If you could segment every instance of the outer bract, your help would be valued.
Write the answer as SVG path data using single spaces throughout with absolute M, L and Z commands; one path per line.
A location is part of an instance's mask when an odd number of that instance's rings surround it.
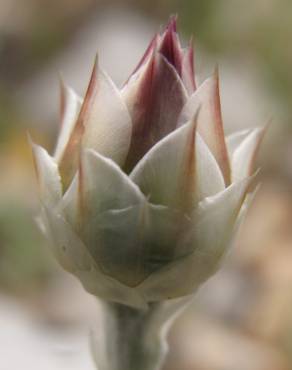
M 255 157 L 264 132 L 262 127 L 234 134 L 225 140 L 222 121 L 217 71 L 197 88 L 195 83 L 192 46 L 182 49 L 176 30 L 176 20 L 172 18 L 163 33 L 155 36 L 134 72 L 120 91 L 100 68 L 96 60 L 84 101 L 70 88 L 63 84 L 61 93 L 61 127 L 55 151 L 52 157 L 42 148 L 32 143 L 42 205 L 42 223 L 57 258 L 64 268 L 77 276 L 89 292 L 104 299 L 136 307 L 146 307 L 149 303 L 192 294 L 198 286 L 216 272 L 229 246 L 245 199 L 253 177 Z

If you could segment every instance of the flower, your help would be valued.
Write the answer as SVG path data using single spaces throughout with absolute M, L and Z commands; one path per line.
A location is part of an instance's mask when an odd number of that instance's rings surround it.
M 52 248 L 61 265 L 79 278 L 87 291 L 108 301 L 113 301 L 136 307 L 146 307 L 149 302 L 159 301 L 191 294 L 219 268 L 222 259 L 228 249 L 253 178 L 255 158 L 264 132 L 263 128 L 245 130 L 225 138 L 223 128 L 220 103 L 218 70 L 197 88 L 194 76 L 193 47 L 182 48 L 176 30 L 176 19 L 172 18 L 163 33 L 154 37 L 136 69 L 120 90 L 100 68 L 96 60 L 84 101 L 64 82 L 61 87 L 61 127 L 55 151 L 51 157 L 43 147 L 32 144 L 42 206 L 41 216 L 43 229 L 51 241 Z

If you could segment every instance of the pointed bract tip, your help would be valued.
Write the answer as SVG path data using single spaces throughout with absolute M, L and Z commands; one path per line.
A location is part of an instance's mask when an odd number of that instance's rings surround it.
M 59 90 L 59 100 L 60 98 L 59 107 L 59 113 L 60 121 L 62 122 L 64 116 L 66 100 L 66 85 L 62 74 L 61 71 L 58 71 Z
M 216 63 L 214 68 L 212 76 L 214 79 L 216 83 L 216 85 L 219 85 L 219 65 L 220 64 Z
M 170 20 L 165 29 L 161 37 L 161 41 L 158 47 L 158 51 L 166 58 L 168 62 L 174 66 L 179 75 L 181 75 L 181 72 L 183 60 L 183 52 L 179 38 L 179 37 L 176 31 L 176 18 L 174 15 Z
M 58 81 L 61 94 L 64 89 L 65 89 L 65 85 L 66 85 L 64 81 L 64 77 L 62 72 L 60 71 L 58 71 Z
M 177 34 L 177 16 L 171 16 L 162 33 L 162 39 L 167 40 L 169 40 L 169 42 L 173 42 L 175 38 L 174 39 L 174 34 L 178 35 Z
M 171 15 L 167 24 L 165 28 L 165 32 L 169 31 L 172 32 L 177 32 L 177 18 L 178 18 L 177 14 L 173 14 L 175 15 Z
M 220 97 L 220 85 L 219 70 L 219 66 L 220 65 L 216 64 L 214 69 L 212 78 L 213 78 L 214 83 L 214 87 L 215 99 L 218 99 L 218 103 L 219 105 L 218 110 L 220 107 L 220 117 L 221 115 L 221 108 Z
M 194 38 L 192 35 L 189 40 L 188 44 L 184 49 L 184 54 L 187 55 L 187 54 L 191 55 L 192 61 L 192 63 L 194 63 L 194 59 L 193 61 L 194 55 L 194 45 L 195 43 Z
M 98 53 L 96 53 L 95 56 L 94 60 L 93 69 L 92 69 L 94 74 L 96 74 L 98 69 L 99 64 L 99 60 Z
M 33 156 L 35 157 L 36 154 L 38 150 L 44 150 L 39 144 L 35 144 L 37 143 L 33 140 L 32 136 L 29 131 L 26 132 L 27 140 L 28 144 L 30 145 Z

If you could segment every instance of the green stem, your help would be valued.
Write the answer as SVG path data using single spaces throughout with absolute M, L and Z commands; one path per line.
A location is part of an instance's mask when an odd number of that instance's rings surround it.
M 102 320 L 101 325 L 94 335 L 93 352 L 99 370 L 158 370 L 165 354 L 165 349 L 159 328 L 154 329 L 152 323 L 152 318 L 156 310 L 156 305 L 152 304 L 148 310 L 141 310 L 114 303 L 102 303 Z
M 98 370 L 160 370 L 167 352 L 166 334 L 174 319 L 187 305 L 191 300 L 188 298 L 163 303 L 153 303 L 149 305 L 148 309 L 142 310 L 133 308 L 115 303 L 109 303 L 101 302 L 101 321 L 99 326 L 92 338 L 92 351 L 97 365 Z

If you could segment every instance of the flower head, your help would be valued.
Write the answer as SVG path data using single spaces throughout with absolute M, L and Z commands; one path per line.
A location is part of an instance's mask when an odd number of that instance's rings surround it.
M 229 246 L 240 212 L 253 177 L 255 158 L 264 130 L 257 128 L 236 133 L 225 139 L 223 128 L 220 103 L 218 71 L 197 88 L 194 77 L 193 46 L 182 49 L 176 29 L 176 19 L 172 18 L 163 33 L 154 37 L 137 67 L 122 88 L 118 89 L 108 76 L 101 70 L 96 60 L 84 100 L 65 84 L 61 85 L 61 127 L 55 151 L 52 157 L 42 147 L 32 144 L 42 204 L 42 222 L 57 258 L 64 268 L 77 276 L 89 292 L 106 299 L 134 306 L 144 306 L 148 303 L 190 294 L 217 270 Z

